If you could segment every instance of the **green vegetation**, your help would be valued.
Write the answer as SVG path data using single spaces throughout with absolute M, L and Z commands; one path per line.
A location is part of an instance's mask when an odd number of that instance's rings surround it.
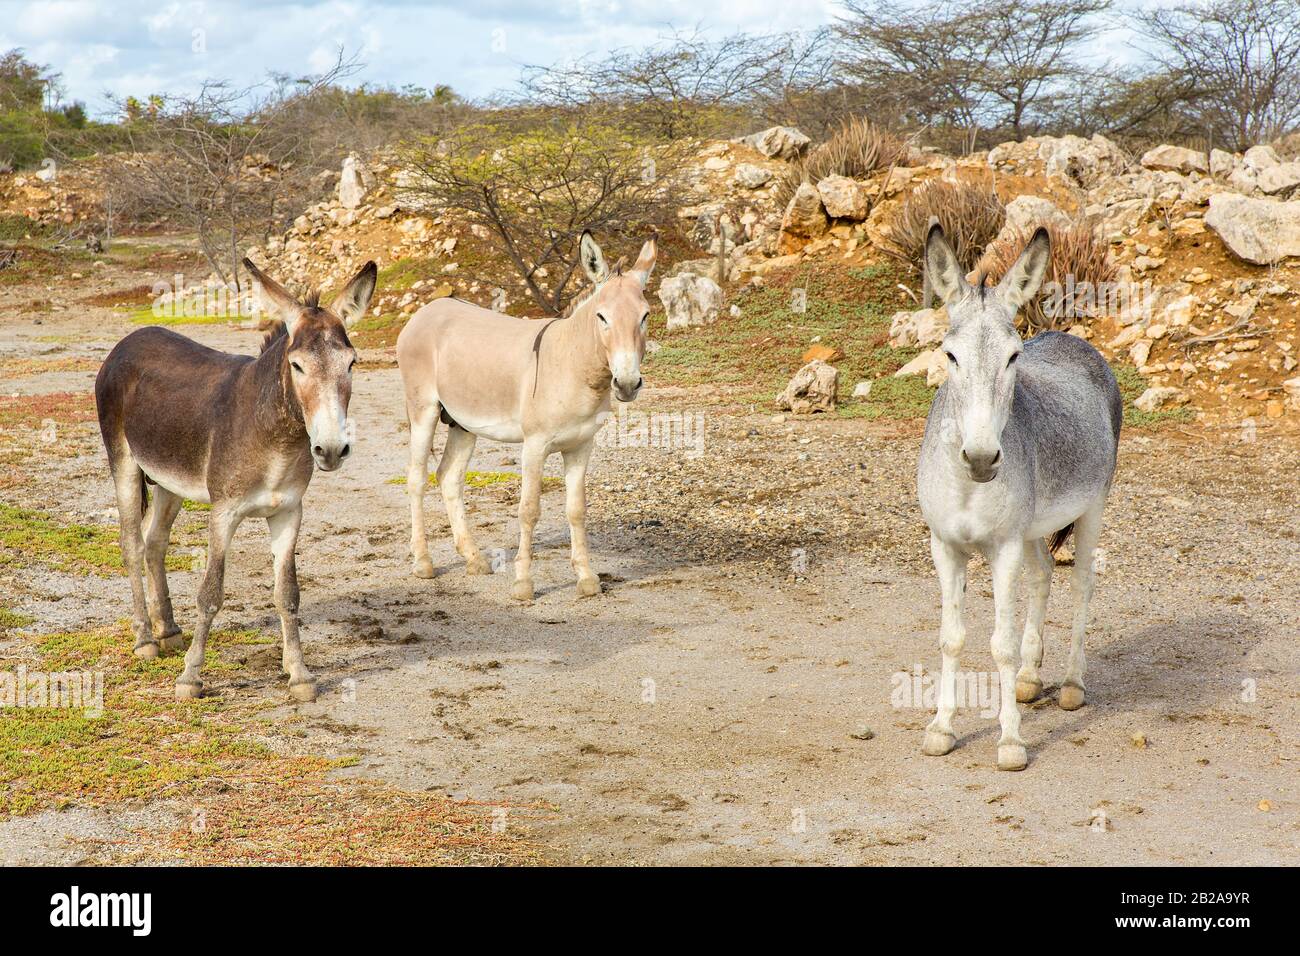
M 521 477 L 518 473 L 506 472 L 484 472 L 469 470 L 466 474 L 465 483 L 467 487 L 477 489 L 514 484 L 521 482 Z M 543 477 L 542 482 L 543 491 L 563 487 L 563 479 L 555 477 Z M 406 476 L 398 476 L 388 480 L 389 484 L 406 485 Z M 430 474 L 428 480 L 430 487 L 436 487 L 438 483 L 436 474 Z
M 749 402 L 770 407 L 790 376 L 803 364 L 802 355 L 815 342 L 844 352 L 844 357 L 833 362 L 840 371 L 841 404 L 836 413 L 845 417 L 906 418 L 924 416 L 934 392 L 919 378 L 894 379 L 891 374 L 916 355 L 917 349 L 894 349 L 887 346 L 891 314 L 909 304 L 897 287 L 901 277 L 892 264 L 884 263 L 849 269 L 834 263 L 808 262 L 787 271 L 768 273 L 765 286 L 744 292 L 736 300 L 741 315 L 725 317 L 710 326 L 666 332 L 663 315 L 652 317 L 652 335 L 662 346 L 647 362 L 647 378 L 657 385 L 724 385 L 723 400 Z M 865 401 L 846 401 L 856 381 L 873 380 L 872 395 Z
M 10 560 L 32 560 L 69 573 L 109 576 L 123 572 L 118 528 L 61 521 L 45 512 L 0 503 L 0 548 L 10 553 Z M 171 553 L 166 560 L 169 570 L 192 570 L 193 559 L 185 553 Z
M 1134 366 L 1127 364 L 1112 364 L 1112 369 L 1116 376 L 1124 406 L 1124 423 L 1125 427 L 1152 428 L 1171 423 L 1182 423 L 1194 420 L 1195 414 L 1191 408 L 1185 407 L 1159 409 L 1153 412 L 1146 412 L 1135 407 L 1133 403 L 1147 388 L 1147 383 Z

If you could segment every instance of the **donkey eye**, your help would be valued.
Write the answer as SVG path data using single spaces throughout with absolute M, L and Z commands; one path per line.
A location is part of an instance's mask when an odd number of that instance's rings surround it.
M 944 352 L 947 358 L 954 366 L 958 365 L 956 357 L 950 352 Z
M 1010 357 L 1008 361 L 1007 366 L 1009 368 L 1014 364 L 1018 358 L 1020 353 L 1013 353 Z
M 293 370 L 299 373 L 303 372 L 302 366 L 298 362 L 294 361 L 290 363 Z
M 600 322 L 603 326 L 608 326 L 608 320 L 602 313 L 597 313 L 597 317 Z
M 351 372 L 354 368 L 356 364 L 356 358 L 353 358 L 350 362 L 348 367 L 348 371 Z

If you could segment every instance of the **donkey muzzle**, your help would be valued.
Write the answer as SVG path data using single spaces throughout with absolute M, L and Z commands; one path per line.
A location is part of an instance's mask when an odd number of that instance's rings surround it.
M 972 480 L 979 483 L 985 483 L 994 479 L 997 475 L 1002 458 L 1001 448 L 996 447 L 989 449 L 977 449 L 964 447 L 961 452 L 961 460 L 965 465 Z
M 350 444 L 346 442 L 317 442 L 312 445 L 312 455 L 317 466 L 323 471 L 332 471 L 338 469 L 351 452 Z

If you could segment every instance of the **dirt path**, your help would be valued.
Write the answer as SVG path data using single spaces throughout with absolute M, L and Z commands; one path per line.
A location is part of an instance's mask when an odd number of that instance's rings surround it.
M 919 429 L 858 421 L 775 422 L 768 412 L 710 406 L 690 392 L 647 391 L 644 408 L 704 415 L 704 449 L 607 448 L 597 451 L 591 490 L 592 545 L 606 592 L 579 602 L 568 564 L 561 495 L 544 495 L 535 603 L 521 607 L 509 599 L 509 566 L 491 577 L 467 578 L 452 548 L 436 490 L 427 497 L 436 580 L 408 575 L 404 470 L 405 424 L 396 369 L 370 366 L 359 372 L 353 405 L 358 424 L 357 452 L 340 473 L 316 476 L 309 494 L 299 555 L 306 654 L 323 687 L 316 704 L 278 706 L 275 716 L 298 727 L 305 747 L 361 754 L 351 774 L 478 800 L 507 801 L 553 860 L 605 863 L 1297 863 L 1300 820 L 1296 798 L 1300 539 L 1295 516 L 1298 441 L 1271 430 L 1248 436 L 1170 431 L 1125 436 L 1089 641 L 1089 707 L 1067 714 L 1049 700 L 1025 713 L 1031 767 L 1017 775 L 995 771 L 996 705 L 986 697 L 958 713 L 959 750 L 940 760 L 918 750 L 930 702 L 913 698 L 912 678 L 937 668 L 938 598 L 911 486 Z M 127 613 L 125 579 L 85 581 L 24 568 L 5 571 L 40 630 L 111 623 Z M 0 860 L 68 861 L 70 843 L 94 845 L 111 860 L 114 828 L 146 808 L 41 815 L 0 824 Z M 54 498 L 59 508 L 112 523 L 112 494 L 93 435 L 81 434 L 73 454 L 35 463 L 32 485 L 5 491 L 6 499 Z M 250 520 L 235 541 L 221 625 L 275 629 L 266 527 Z M 77 354 L 100 356 L 128 327 L 105 309 L 44 325 L 0 324 L 5 354 L 35 354 L 52 323 Z M 512 556 L 516 533 L 512 484 L 471 491 L 471 521 L 482 546 Z M 965 668 L 977 690 L 995 684 L 988 647 L 992 603 L 986 567 L 973 572 Z M 1060 676 L 1069 616 L 1068 569 L 1058 568 L 1049 618 L 1046 678 Z M 244 679 L 213 678 L 215 690 L 288 701 L 270 658 L 253 660 Z M 87 389 L 94 372 L 66 370 L 4 383 L 4 393 Z M 256 337 L 219 326 L 181 330 L 211 344 L 252 352 Z M 515 471 L 514 449 L 481 442 L 472 469 Z M 190 628 L 197 574 L 172 574 L 181 626 Z

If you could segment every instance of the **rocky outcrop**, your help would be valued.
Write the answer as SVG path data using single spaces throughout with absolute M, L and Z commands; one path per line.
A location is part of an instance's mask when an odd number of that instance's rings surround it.
M 809 137 L 794 127 L 782 126 L 775 126 L 768 129 L 741 138 L 740 142 L 753 148 L 769 158 L 791 161 L 801 155 L 811 142 Z
M 1148 169 L 1178 172 L 1185 175 L 1194 172 L 1209 173 L 1209 166 L 1206 156 L 1203 152 L 1172 145 L 1161 145 L 1148 150 L 1140 160 L 1141 165 Z
M 796 251 L 809 241 L 825 235 L 829 228 L 829 221 L 818 190 L 809 183 L 801 183 L 786 208 L 781 225 L 781 237 L 782 251 Z
M 819 359 L 809 362 L 797 371 L 777 400 L 778 407 L 800 414 L 808 414 L 816 412 L 833 411 L 837 403 L 838 372 L 836 368 Z
M 1220 193 L 1211 197 L 1205 222 L 1222 240 L 1231 252 L 1240 258 L 1259 265 L 1268 265 L 1289 257 L 1300 256 L 1300 201 L 1287 202 L 1249 197 L 1233 193 Z
M 338 188 L 338 196 L 340 204 L 346 209 L 356 209 L 361 205 L 367 192 L 364 171 L 359 160 L 354 156 L 349 155 L 343 162 Z
M 870 211 L 870 198 L 863 186 L 851 178 L 839 175 L 832 175 L 821 180 L 816 186 L 827 215 L 832 218 L 861 221 L 865 219 Z
M 710 324 L 716 320 L 723 303 L 723 291 L 712 278 L 688 273 L 663 279 L 658 290 L 658 296 L 663 304 L 667 319 L 667 328 L 671 329 Z

